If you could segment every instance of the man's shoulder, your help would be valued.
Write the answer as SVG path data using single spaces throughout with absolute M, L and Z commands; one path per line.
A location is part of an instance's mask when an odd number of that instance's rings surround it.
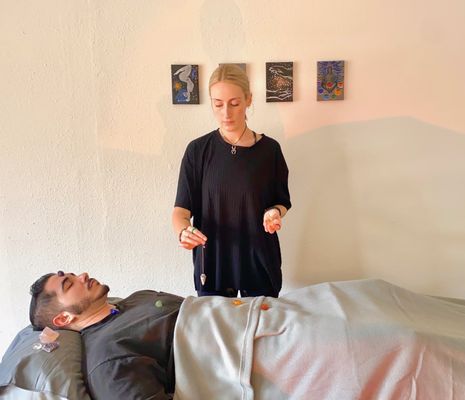
M 124 335 L 126 331 L 133 329 L 139 329 L 138 327 L 148 323 L 147 327 L 156 324 L 158 319 L 170 316 L 175 321 L 184 298 L 173 294 L 149 290 L 141 290 L 133 293 L 127 297 L 114 303 L 119 311 L 119 313 L 112 314 L 105 318 L 100 322 L 85 328 L 81 333 L 85 340 L 94 341 L 101 337 Z
M 116 304 L 121 314 L 118 319 L 125 321 L 123 324 L 137 324 L 137 320 L 141 322 L 145 319 L 153 319 L 150 323 L 151 325 L 155 320 L 167 315 L 177 315 L 184 298 L 170 293 L 148 290 L 141 290 L 133 293 Z M 117 326 L 119 324 L 115 321 Z
M 140 290 L 132 293 L 132 294 L 116 303 L 117 304 L 140 303 L 149 302 L 157 299 L 161 301 L 163 299 L 167 300 L 171 302 L 181 302 L 185 299 L 180 296 L 166 292 L 150 290 Z
M 182 297 L 167 293 L 148 290 L 141 290 L 133 293 L 116 304 L 119 312 L 110 315 L 100 322 L 88 327 L 81 332 L 85 344 L 90 353 L 87 358 L 94 364 L 105 359 L 132 353 L 132 350 L 128 352 L 131 347 L 131 343 L 137 343 L 149 341 L 146 336 L 158 331 L 160 326 L 170 326 L 171 328 L 166 331 L 166 335 L 170 336 L 174 328 L 181 305 L 184 300 Z M 153 339 L 154 343 L 162 339 L 159 336 L 157 340 Z

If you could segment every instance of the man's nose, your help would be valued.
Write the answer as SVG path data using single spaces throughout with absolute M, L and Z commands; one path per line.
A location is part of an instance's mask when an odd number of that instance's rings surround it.
M 78 277 L 79 280 L 84 283 L 89 279 L 89 276 L 87 272 L 83 272 L 85 273 L 81 273 Z

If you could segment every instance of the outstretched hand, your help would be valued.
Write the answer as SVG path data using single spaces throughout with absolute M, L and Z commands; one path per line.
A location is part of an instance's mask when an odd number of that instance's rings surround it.
M 265 212 L 263 218 L 263 224 L 265 232 L 272 234 L 281 229 L 282 220 L 279 212 L 276 208 L 272 208 Z

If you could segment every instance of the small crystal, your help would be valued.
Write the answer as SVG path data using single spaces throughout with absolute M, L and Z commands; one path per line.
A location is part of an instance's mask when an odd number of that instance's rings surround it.
M 55 341 L 53 342 L 47 343 L 42 345 L 42 350 L 46 351 L 47 352 L 51 352 L 57 348 L 59 347 L 59 343 Z
M 40 333 L 39 338 L 41 343 L 49 343 L 54 342 L 58 339 L 59 335 L 59 333 L 53 330 L 48 327 L 45 327 L 43 331 Z

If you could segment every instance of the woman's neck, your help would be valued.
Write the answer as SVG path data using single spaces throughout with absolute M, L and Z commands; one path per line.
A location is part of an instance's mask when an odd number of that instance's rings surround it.
M 226 131 L 221 128 L 219 128 L 220 133 L 225 140 L 229 143 L 233 145 L 239 144 L 238 143 L 242 140 L 243 140 L 247 134 L 248 128 L 246 122 L 241 130 L 230 131 Z

